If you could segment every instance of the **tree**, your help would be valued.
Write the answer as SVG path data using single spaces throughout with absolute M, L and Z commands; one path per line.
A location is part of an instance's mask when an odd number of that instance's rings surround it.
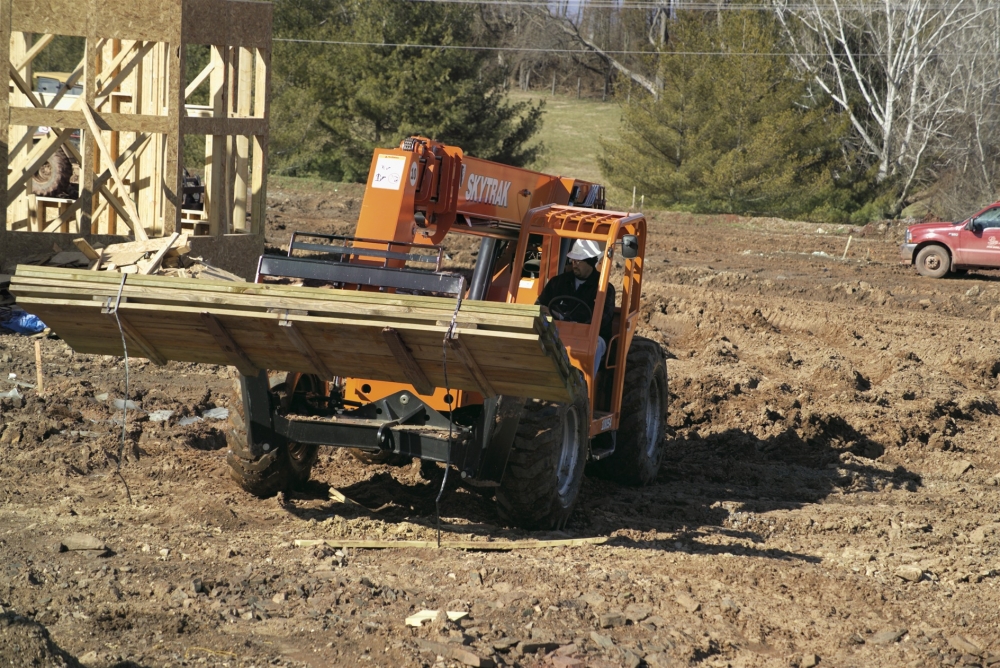
M 727 11 L 718 13 L 681 12 L 672 26 L 667 48 L 661 56 L 659 75 L 664 84 L 660 97 L 633 95 L 623 111 L 621 141 L 602 141 L 601 168 L 612 184 L 628 191 L 634 186 L 655 203 L 697 211 L 800 215 L 811 212 L 831 218 L 856 208 L 846 182 L 848 170 L 834 171 L 833 165 L 844 166 L 841 146 L 836 142 L 844 121 L 821 100 L 811 99 L 805 86 L 796 79 L 787 57 L 780 53 L 780 27 L 771 15 L 755 11 Z M 723 53 L 710 56 L 691 56 L 691 52 Z
M 934 0 L 866 0 L 861 2 L 841 0 L 773 0 L 802 70 L 847 113 L 860 147 L 876 166 L 876 181 L 891 198 L 886 213 L 895 216 L 910 202 L 914 188 L 922 182 L 924 171 L 956 115 L 954 78 L 959 72 L 957 60 L 946 57 L 949 50 L 960 49 L 974 53 L 978 45 L 968 44 L 959 38 L 988 10 L 969 0 L 955 0 L 945 3 Z
M 541 127 L 542 107 L 505 100 L 506 71 L 489 52 L 475 49 L 440 49 L 399 46 L 406 43 L 458 46 L 474 44 L 478 36 L 475 9 L 467 5 L 396 2 L 392 0 L 292 0 L 276 7 L 276 33 L 281 37 L 384 44 L 376 45 L 277 43 L 275 55 L 272 155 L 276 170 L 288 173 L 316 172 L 331 178 L 357 180 L 366 178 L 373 148 L 394 146 L 409 135 L 423 135 L 462 147 L 469 155 L 520 166 L 530 164 L 538 157 L 542 145 L 528 143 Z

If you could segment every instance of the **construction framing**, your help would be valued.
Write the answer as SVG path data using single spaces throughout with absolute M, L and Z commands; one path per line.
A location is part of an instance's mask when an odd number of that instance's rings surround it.
M 8 181 L 0 207 L 0 250 L 13 234 L 62 232 L 77 235 L 134 235 L 138 240 L 186 231 L 195 236 L 264 235 L 272 13 L 271 3 L 234 0 L 0 0 L 0 58 L 8 62 L 10 95 L 0 98 L 0 117 L 7 119 L 8 131 L 0 156 L 7 166 Z M 85 39 L 84 57 L 57 94 L 46 99 L 34 90 L 32 64 L 57 35 L 77 36 Z M 31 178 L 56 150 L 67 151 L 79 164 L 79 198 L 39 198 L 31 194 Z M 204 199 L 202 210 L 184 209 L 185 168 L 203 173 Z M 211 51 L 208 65 L 193 77 L 185 74 L 187 45 L 204 45 Z M 184 165 L 185 135 L 203 135 L 206 147 L 203 165 Z M 193 92 L 208 87 L 208 105 L 186 104 Z M 73 84 L 82 85 L 82 95 L 67 95 Z

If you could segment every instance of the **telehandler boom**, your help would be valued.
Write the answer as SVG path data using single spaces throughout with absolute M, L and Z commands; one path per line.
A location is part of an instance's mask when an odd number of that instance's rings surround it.
M 527 528 L 563 527 L 573 510 L 588 459 L 594 471 L 627 484 L 642 485 L 654 479 L 661 465 L 667 400 L 667 376 L 663 352 L 657 343 L 636 336 L 647 225 L 643 215 L 604 211 L 604 189 L 600 185 L 511 167 L 463 155 L 461 149 L 413 136 L 396 149 L 375 151 L 355 237 L 293 233 L 287 257 L 263 256 L 258 264 L 257 283 L 291 278 L 341 289 L 366 290 L 516 304 L 535 304 L 546 282 L 566 270 L 566 255 L 575 240 L 596 240 L 604 249 L 593 316 L 559 321 L 560 311 L 553 307 L 554 323 L 573 369 L 569 370 L 570 401 L 537 399 L 539 380 L 526 375 L 519 396 L 497 394 L 487 373 L 477 374 L 479 392 L 431 385 L 399 335 L 385 335 L 412 382 L 406 385 L 374 378 L 324 377 L 319 374 L 268 372 L 238 380 L 241 401 L 228 434 L 232 477 L 251 494 L 268 495 L 308 479 L 320 445 L 352 447 L 372 461 L 409 461 L 414 457 L 456 466 L 466 483 L 493 488 L 502 519 Z M 448 233 L 474 235 L 482 239 L 471 276 L 441 271 L 442 241 Z M 604 300 L 618 296 L 606 355 L 594 365 Z M 475 373 L 476 361 L 462 357 L 460 346 L 445 354 L 445 364 L 463 363 Z

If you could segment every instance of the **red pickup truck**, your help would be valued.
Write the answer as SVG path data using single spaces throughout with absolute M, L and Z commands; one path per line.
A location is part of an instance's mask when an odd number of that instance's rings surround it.
M 917 272 L 927 277 L 940 278 L 950 271 L 956 272 L 974 268 L 1000 268 L 1000 200 L 959 223 L 940 222 L 911 225 L 907 229 L 904 243 L 900 248 L 902 264 L 916 265 Z

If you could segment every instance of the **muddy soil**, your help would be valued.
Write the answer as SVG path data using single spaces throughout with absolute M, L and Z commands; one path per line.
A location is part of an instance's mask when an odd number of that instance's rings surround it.
M 45 393 L 6 380 L 35 384 L 34 341 L 0 335 L 0 391 L 24 395 L 0 401 L 0 665 L 173 666 L 438 666 L 475 664 L 517 666 L 982 666 L 1000 662 L 1000 514 L 1000 463 L 997 459 L 1000 289 L 996 275 L 974 272 L 948 280 L 925 280 L 895 263 L 900 228 L 853 230 L 772 220 L 651 214 L 651 249 L 647 256 L 642 333 L 662 343 L 670 357 L 670 426 L 667 461 L 654 485 L 632 490 L 589 477 L 566 532 L 529 534 L 501 525 L 491 501 L 449 481 L 440 505 L 445 539 L 611 537 L 606 545 L 506 552 L 296 548 L 298 538 L 434 539 L 439 471 L 363 464 L 344 452 L 324 451 L 306 490 L 261 501 L 244 493 L 228 478 L 222 410 L 231 406 L 232 369 L 130 359 L 128 397 L 134 404 L 122 429 L 123 360 L 73 354 L 60 340 L 42 340 Z M 292 228 L 346 231 L 360 204 L 360 193 L 276 191 L 272 195 L 269 243 L 278 248 Z M 464 618 L 408 628 L 403 619 L 421 609 L 467 612 Z M 361 505 L 331 501 L 331 486 Z

